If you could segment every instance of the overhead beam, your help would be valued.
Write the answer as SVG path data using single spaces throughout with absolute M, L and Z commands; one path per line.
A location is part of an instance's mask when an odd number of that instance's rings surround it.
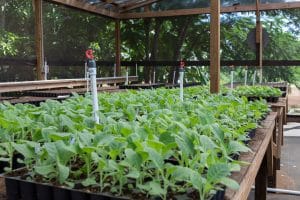
M 149 0 L 147 1 L 135 4 L 129 6 L 125 6 L 124 8 L 120 10 L 120 13 L 126 12 L 131 10 L 143 7 L 154 3 L 159 1 L 161 0 Z
M 125 19 L 148 18 L 159 17 L 167 17 L 178 16 L 191 15 L 206 14 L 210 14 L 210 9 L 208 6 L 208 8 L 204 8 L 182 9 L 175 10 L 157 11 L 153 11 L 138 13 L 121 13 L 118 18 Z M 300 8 L 300 2 L 288 2 L 284 3 L 275 3 L 261 4 L 259 5 L 260 11 L 277 10 L 289 9 L 293 9 Z M 221 9 L 221 13 L 243 12 L 257 11 L 256 10 L 257 8 L 255 4 L 253 5 L 239 5 L 226 7 L 222 7 Z
M 78 9 L 92 13 L 97 14 L 104 16 L 106 16 L 112 18 L 117 18 L 119 17 L 118 13 L 111 11 L 108 10 L 104 8 L 100 8 L 94 5 L 92 5 L 86 2 L 75 0 L 49 0 L 47 1 L 55 3 L 60 4 Z
M 44 62 L 44 54 L 43 35 L 43 29 L 42 10 L 42 0 L 35 0 L 33 1 L 33 5 L 35 16 L 35 49 L 37 61 L 36 66 L 36 76 L 37 80 L 44 80 L 45 78 L 43 74 Z
M 211 8 L 210 13 L 211 13 L 210 18 L 210 92 L 213 93 L 219 93 L 220 89 L 220 0 L 210 0 L 211 4 Z

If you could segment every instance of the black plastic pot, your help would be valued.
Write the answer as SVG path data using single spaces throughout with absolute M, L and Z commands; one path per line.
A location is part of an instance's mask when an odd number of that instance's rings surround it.
M 23 155 L 19 154 L 14 154 L 13 156 L 12 169 L 14 170 L 25 166 L 24 165 L 23 163 L 20 163 L 16 160 L 20 159 L 24 159 Z M 5 167 L 9 167 L 9 163 L 4 161 L 0 161 L 0 173 L 4 173 L 5 172 L 4 168 L 5 170 Z
M 217 193 L 210 199 L 213 200 L 224 200 L 225 196 L 225 189 L 223 190 L 217 191 Z
M 19 184 L 19 180 L 12 178 L 5 178 L 6 191 L 7 199 L 10 200 L 19 200 L 20 196 Z
M 20 189 L 20 195 L 22 200 L 36 200 L 36 192 L 35 183 L 27 181 L 20 180 L 20 185 L 19 183 Z
M 71 196 L 71 200 L 88 200 L 90 199 L 88 194 L 82 191 L 76 190 L 71 190 L 70 192 Z
M 38 184 L 37 182 L 36 187 L 36 194 L 37 200 L 52 200 L 53 198 L 52 191 L 52 187 L 48 185 L 44 184 Z
M 53 187 L 53 200 L 69 200 L 70 198 L 70 190 L 63 188 L 57 187 Z
M 90 196 L 89 200 L 113 200 L 113 198 L 111 198 L 111 196 L 106 195 L 108 196 L 101 194 L 91 194 L 88 196 Z

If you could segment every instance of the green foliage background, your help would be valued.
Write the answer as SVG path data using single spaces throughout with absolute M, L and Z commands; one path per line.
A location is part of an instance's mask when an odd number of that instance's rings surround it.
M 122 53 L 122 60 L 177 60 L 181 59 L 192 60 L 209 60 L 209 15 L 198 15 L 196 16 L 149 19 L 130 20 L 122 21 L 121 27 Z M 96 58 L 99 60 L 114 61 L 114 30 L 115 26 L 113 20 L 64 7 L 44 2 L 44 39 L 45 55 L 48 60 L 62 61 L 82 61 L 84 57 L 83 53 L 86 48 L 91 47 L 96 51 Z M 31 59 L 35 58 L 34 51 L 34 19 L 32 2 L 27 0 L 0 0 L 0 57 L 27 58 Z M 271 11 L 263 13 L 263 26 L 269 34 L 270 40 L 269 44 L 264 50 L 264 60 L 300 60 L 300 40 L 299 32 L 300 10 L 286 10 L 284 11 Z M 248 47 L 246 40 L 248 32 L 255 27 L 255 13 L 222 14 L 221 39 L 222 60 L 255 60 L 255 52 Z M 264 68 L 264 81 L 279 81 L 284 80 L 292 82 L 299 80 L 299 70 L 293 67 L 285 67 L 276 66 Z M 188 80 L 203 80 L 208 71 L 207 67 L 196 67 L 191 66 L 187 75 Z M 156 80 L 163 82 L 171 81 L 174 69 L 170 67 L 158 67 L 156 71 Z M 181 1 L 161 1 L 165 3 L 154 4 L 153 8 L 158 10 L 175 8 Z M 147 81 L 151 80 L 154 67 L 149 67 L 139 73 L 139 76 Z M 71 77 L 80 72 L 74 66 L 67 66 L 69 70 L 59 71 L 67 77 Z M 236 82 L 243 79 L 244 69 L 236 65 Z M 228 81 L 230 68 L 222 68 L 224 82 Z M 112 68 L 104 68 L 100 76 L 107 76 L 111 75 Z M 207 1 L 198 1 L 199 6 L 207 6 Z M 253 74 L 254 68 L 249 65 L 249 77 Z M 193 5 L 188 2 L 184 5 L 188 7 Z M 221 1 L 225 5 L 232 1 Z M 241 1 L 242 5 L 250 1 Z M 131 73 L 135 74 L 133 68 Z

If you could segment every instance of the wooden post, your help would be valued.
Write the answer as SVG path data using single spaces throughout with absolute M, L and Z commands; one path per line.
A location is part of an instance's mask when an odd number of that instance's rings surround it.
M 120 21 L 121 20 L 117 19 L 115 21 L 115 49 L 116 47 L 115 55 L 116 71 L 116 76 L 120 76 L 121 74 L 121 42 L 120 25 Z
M 267 190 L 267 159 L 266 154 L 263 159 L 259 170 L 255 180 L 255 200 L 266 200 Z
M 210 22 L 210 92 L 213 93 L 219 93 L 220 87 L 220 0 L 210 0 L 211 4 L 210 9 L 211 9 Z
M 40 80 L 44 80 L 43 70 L 44 62 L 44 55 L 43 36 L 43 30 L 42 11 L 42 0 L 35 0 L 33 1 L 34 5 L 33 6 L 35 14 L 35 46 L 37 63 L 36 64 L 36 71 L 37 79 Z
M 259 68 L 259 79 L 260 77 L 259 83 L 263 82 L 262 81 L 262 77 L 263 75 L 262 68 L 263 52 L 262 31 L 262 26 L 260 18 L 260 0 L 256 0 L 256 55 L 257 65 Z

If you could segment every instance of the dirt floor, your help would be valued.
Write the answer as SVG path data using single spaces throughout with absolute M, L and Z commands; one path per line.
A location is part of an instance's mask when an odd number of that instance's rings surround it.
M 278 177 L 277 182 L 278 186 L 277 187 L 281 189 L 293 190 L 300 191 L 300 147 L 299 149 L 300 141 L 300 133 L 299 124 L 294 123 L 294 124 L 287 126 L 290 128 L 286 129 L 285 134 L 292 131 L 299 134 L 288 134 L 294 136 L 284 136 L 284 146 L 282 147 L 282 151 L 281 170 L 277 171 Z M 267 200 L 300 200 L 300 196 L 281 194 L 268 193 Z M 254 200 L 254 192 L 252 191 L 248 199 L 249 200 Z M 296 129 L 291 129 L 293 125 Z

